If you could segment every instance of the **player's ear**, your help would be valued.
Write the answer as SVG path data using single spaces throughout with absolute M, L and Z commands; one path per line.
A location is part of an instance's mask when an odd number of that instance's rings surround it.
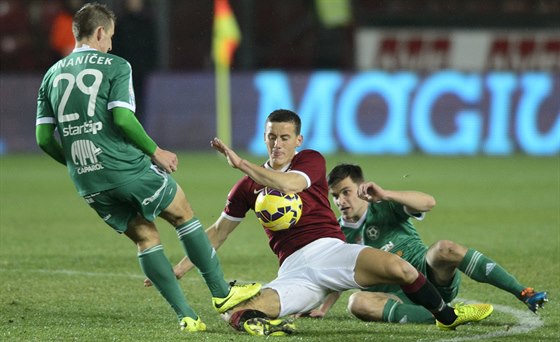
M 105 34 L 104 27 L 102 26 L 98 26 L 96 29 L 95 34 L 97 41 L 100 41 L 103 37 L 104 32 Z
M 298 135 L 297 140 L 297 145 L 298 147 L 302 145 L 303 141 L 303 135 Z

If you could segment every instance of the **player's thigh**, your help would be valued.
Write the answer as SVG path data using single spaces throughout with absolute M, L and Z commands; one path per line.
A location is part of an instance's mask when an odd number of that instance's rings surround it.
M 379 284 L 409 284 L 417 278 L 418 274 L 416 269 L 407 262 L 396 255 L 373 248 L 364 248 L 360 253 L 356 262 L 355 275 L 355 281 L 363 287 L 367 287 Z
M 357 256 L 364 246 L 353 244 L 347 244 L 338 239 L 330 238 L 322 238 L 307 245 L 290 255 L 282 264 L 278 272 L 278 277 L 264 287 L 275 289 L 278 294 L 281 306 L 280 316 L 307 312 L 319 306 L 327 295 L 333 291 L 342 291 L 359 287 L 354 280 L 354 269 Z
M 189 220 L 194 216 L 194 214 L 190 204 L 188 201 L 184 192 L 180 186 L 176 185 L 176 192 L 174 197 L 170 204 L 161 212 L 159 216 L 166 220 L 171 224 L 176 227 Z
M 177 185 L 174 179 L 169 175 L 155 166 L 152 166 L 148 171 L 133 181 L 119 187 L 98 193 L 88 195 L 84 197 L 86 201 L 98 214 L 106 223 L 120 233 L 127 231 L 129 222 L 139 214 L 148 222 L 153 222 L 160 213 L 171 204 L 176 195 L 177 189 Z
M 113 195 L 122 201 L 134 206 L 134 210 L 148 221 L 153 222 L 158 215 L 166 208 L 170 206 L 176 196 L 177 190 L 177 185 L 173 177 L 153 164 L 148 171 L 138 178 L 133 181 L 112 190 Z
M 357 244 L 349 244 L 337 239 L 329 238 L 322 238 L 304 247 L 305 257 L 302 261 L 309 269 L 305 272 L 316 282 L 323 288 L 329 291 L 344 291 L 349 289 L 362 288 L 356 281 L 356 274 L 355 272 L 358 258 L 364 249 L 370 249 L 370 247 Z
M 263 286 L 264 290 L 271 290 L 275 292 L 278 298 L 278 308 L 279 312 L 274 317 L 279 317 L 294 314 L 308 312 L 320 305 L 328 293 L 325 289 L 319 286 L 305 274 L 294 274 L 281 276 L 269 283 Z

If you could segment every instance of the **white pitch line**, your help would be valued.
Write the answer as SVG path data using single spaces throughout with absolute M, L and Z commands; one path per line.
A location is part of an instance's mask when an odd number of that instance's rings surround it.
M 74 276 L 81 276 L 104 277 L 117 277 L 136 278 L 141 279 L 145 278 L 143 275 L 126 273 L 107 273 L 91 272 L 72 270 L 61 269 L 57 270 L 39 269 L 32 270 L 30 269 L 12 269 L 0 268 L 1 272 L 11 271 L 18 272 L 29 272 L 49 274 L 60 274 Z
M 147 278 L 142 274 L 120 273 L 93 272 L 63 269 L 54 270 L 44 269 L 14 269 L 0 268 L 0 272 L 31 272 L 47 274 L 59 274 L 73 276 L 79 276 L 102 277 L 119 277 L 141 279 Z M 188 282 L 196 280 L 189 277 L 181 278 L 181 282 L 187 281 Z M 248 281 L 240 279 L 235 280 L 240 283 L 247 283 L 254 282 L 254 280 Z

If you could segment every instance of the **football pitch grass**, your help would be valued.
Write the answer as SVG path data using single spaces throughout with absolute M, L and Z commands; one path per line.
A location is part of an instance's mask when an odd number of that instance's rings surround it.
M 104 224 L 77 194 L 64 168 L 44 155 L 12 155 L 0 157 L 0 341 L 170 341 L 175 340 L 246 341 L 256 339 L 234 331 L 213 311 L 210 294 L 197 271 L 189 272 L 180 283 L 190 303 L 208 325 L 208 332 L 191 335 L 180 332 L 173 312 L 154 289 L 142 287 L 143 276 L 138 264 L 135 246 L 125 237 L 117 234 Z M 438 204 L 417 227 L 425 242 L 429 244 L 441 239 L 448 239 L 476 249 L 497 261 L 526 285 L 549 291 L 550 301 L 536 316 L 511 295 L 486 284 L 479 284 L 464 276 L 459 296 L 461 300 L 493 303 L 496 311 L 485 321 L 446 332 L 430 325 L 367 323 L 359 321 L 346 312 L 347 292 L 324 319 L 301 318 L 296 320 L 298 333 L 288 338 L 303 341 L 560 341 L 560 308 L 558 299 L 560 291 L 560 158 L 538 158 L 518 156 L 500 158 L 482 157 L 441 157 L 414 156 L 393 157 L 333 155 L 327 157 L 328 169 L 340 162 L 361 163 L 368 180 L 374 180 L 385 188 L 399 190 L 418 190 L 433 194 Z M 219 216 L 230 188 L 242 173 L 230 168 L 223 157 L 210 153 L 181 153 L 179 171 L 174 175 L 184 189 L 202 223 L 207 227 Z M 277 269 L 277 260 L 269 248 L 265 234 L 251 212 L 218 252 L 227 279 L 243 282 L 273 280 Z M 174 264 L 184 254 L 171 227 L 158 219 L 166 254 Z M 249 160 L 259 163 L 263 158 L 246 155 Z

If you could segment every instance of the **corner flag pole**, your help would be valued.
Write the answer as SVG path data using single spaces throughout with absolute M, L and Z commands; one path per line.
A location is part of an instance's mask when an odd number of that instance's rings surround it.
M 215 63 L 216 105 L 216 114 L 217 136 L 226 144 L 231 146 L 232 142 L 231 113 L 230 84 L 230 67 L 233 54 L 240 41 L 241 37 L 239 29 L 232 11 L 227 0 L 215 0 L 213 30 L 213 54 Z

